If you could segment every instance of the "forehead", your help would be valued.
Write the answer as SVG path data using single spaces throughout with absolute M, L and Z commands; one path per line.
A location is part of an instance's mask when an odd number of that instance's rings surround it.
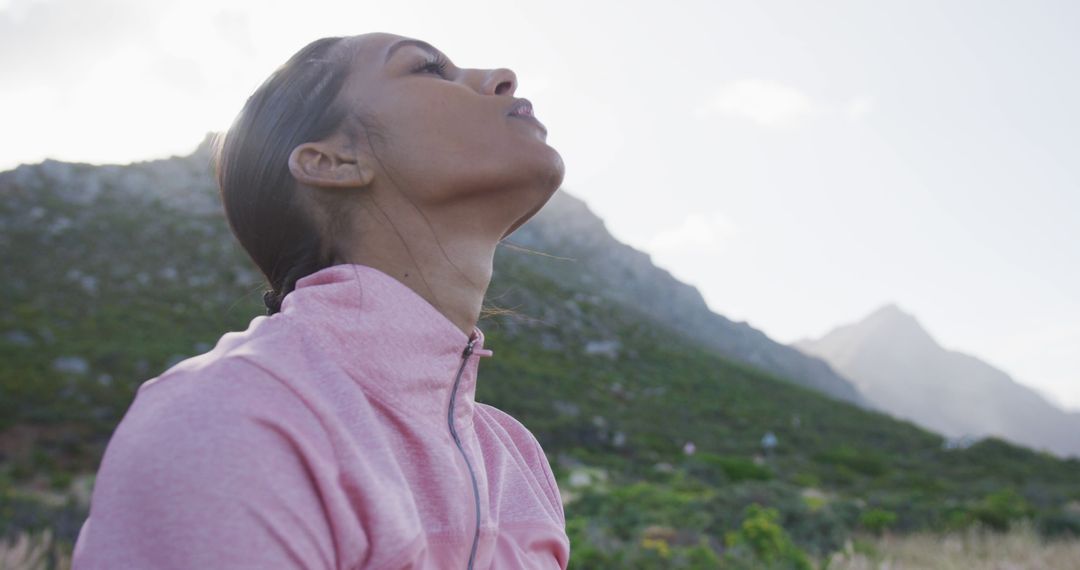
M 376 72 L 382 69 L 391 51 L 396 51 L 399 43 L 416 43 L 427 44 L 416 39 L 389 33 L 376 32 L 347 37 L 344 42 L 345 57 L 349 59 L 354 70 L 363 70 L 371 72 Z

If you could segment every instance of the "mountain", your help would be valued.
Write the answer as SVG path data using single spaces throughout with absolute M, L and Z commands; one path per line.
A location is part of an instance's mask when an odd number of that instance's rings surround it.
M 547 258 L 539 265 L 547 277 L 558 281 L 577 291 L 587 291 L 619 304 L 635 307 L 650 318 L 666 324 L 683 338 L 729 358 L 838 399 L 864 406 L 869 406 L 848 379 L 838 374 L 824 361 L 777 342 L 743 321 L 735 322 L 711 311 L 697 289 L 676 279 L 666 270 L 654 265 L 649 255 L 616 240 L 607 230 L 603 221 L 590 210 L 583 201 L 561 190 L 533 219 L 510 237 L 509 242 L 562 258 L 557 261 Z
M 838 327 L 818 339 L 803 339 L 792 345 L 808 354 L 824 358 L 843 374 L 855 382 L 860 392 L 879 409 L 951 437 L 995 435 L 1031 448 L 1044 449 L 1062 455 L 1080 456 L 1080 415 L 1061 410 L 1034 391 L 1015 382 L 1009 375 L 973 356 L 941 347 L 914 317 L 893 304 L 887 304 L 855 323 Z
M 647 256 L 615 241 L 581 201 L 560 190 L 548 205 L 497 249 L 494 275 L 484 303 L 495 310 L 479 322 L 495 355 L 481 365 L 475 398 L 509 412 L 535 435 L 547 453 L 566 504 L 567 528 L 574 546 L 573 568 L 687 567 L 673 561 L 692 558 L 711 568 L 728 534 L 766 522 L 747 510 L 758 504 L 777 510 L 778 522 L 800 548 L 819 554 L 838 550 L 855 529 L 929 530 L 981 521 L 1001 525 L 1019 516 L 1035 516 L 1045 534 L 1080 534 L 1080 517 L 1068 505 L 1080 495 L 1080 460 L 1063 460 L 991 438 L 962 449 L 949 449 L 940 435 L 859 405 L 822 393 L 820 381 L 842 390 L 845 381 L 819 359 L 778 347 L 758 332 L 708 312 L 699 294 L 650 263 Z M 263 314 L 263 279 L 229 231 L 210 173 L 205 143 L 192 155 L 121 165 L 91 165 L 47 161 L 0 173 L 0 439 L 0 538 L 23 528 L 47 526 L 69 548 L 85 516 L 88 489 L 107 442 L 141 383 L 187 357 L 207 352 L 226 331 L 242 330 Z M 665 562 L 640 545 L 660 533 L 672 556 Z M 763 368 L 800 373 L 786 376 Z
M 709 310 L 699 290 L 674 278 L 669 272 L 653 264 L 649 255 L 613 239 L 600 218 L 590 211 L 584 202 L 561 189 L 537 215 L 506 240 L 507 244 L 540 251 L 560 261 L 538 265 L 546 276 L 567 284 L 571 289 L 593 293 L 613 302 L 637 307 L 650 317 L 669 324 L 675 333 L 727 357 L 844 401 L 869 406 L 849 381 L 832 370 L 826 362 L 773 340 L 744 322 L 734 322 Z M 201 217 L 219 215 L 221 207 L 207 168 L 212 134 L 207 136 L 191 156 L 124 165 L 89 166 L 49 160 L 37 165 L 24 165 L 2 176 L 0 188 L 26 188 L 48 184 L 56 194 L 56 199 L 69 204 L 88 205 L 99 199 L 131 200 L 134 205 L 149 200 L 162 207 Z M 252 268 L 233 270 L 246 271 L 241 278 L 255 283 L 258 279 Z M 79 224 L 79 217 L 60 217 L 58 224 Z

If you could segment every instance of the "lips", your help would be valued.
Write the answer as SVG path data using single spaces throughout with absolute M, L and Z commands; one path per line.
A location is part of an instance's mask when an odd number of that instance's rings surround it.
M 519 117 L 527 121 L 532 123 L 536 126 L 546 135 L 547 131 L 546 127 L 534 116 L 531 102 L 527 99 L 521 97 L 514 102 L 507 114 L 512 117 Z
M 534 116 L 531 102 L 527 99 L 521 98 L 515 101 L 507 115 L 516 116 L 527 116 L 532 117 Z

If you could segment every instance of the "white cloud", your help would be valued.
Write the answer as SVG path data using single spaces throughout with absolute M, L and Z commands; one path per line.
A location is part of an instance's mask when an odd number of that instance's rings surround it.
M 1075 371 L 1080 369 L 1080 351 L 1075 350 L 1080 344 L 1080 324 L 1064 319 L 1057 323 L 1050 319 L 1034 319 L 1030 324 L 1017 326 L 1004 330 L 1000 336 L 978 353 L 994 355 L 993 363 L 1013 375 L 1013 379 L 1050 396 L 1050 400 L 1070 410 L 1080 411 L 1080 384 Z
M 875 102 L 871 97 L 859 95 L 853 98 L 848 104 L 846 110 L 848 117 L 853 120 L 858 120 L 875 110 Z
M 787 125 L 816 112 L 816 107 L 809 97 L 797 89 L 772 81 L 760 79 L 742 79 L 729 82 L 721 86 L 707 103 L 694 112 L 699 117 L 718 114 L 745 118 L 766 127 L 779 127 Z
M 845 104 L 824 104 L 813 101 L 809 96 L 795 88 L 775 81 L 753 78 L 732 81 L 720 86 L 708 101 L 694 110 L 694 115 L 699 118 L 717 115 L 747 119 L 763 127 L 776 128 L 789 126 L 809 116 L 825 114 L 835 116 L 839 115 L 854 121 L 860 120 L 876 110 L 876 102 L 872 97 L 865 95 L 854 96 Z
M 691 213 L 679 225 L 660 232 L 651 238 L 647 243 L 647 248 L 650 252 L 661 254 L 673 252 L 696 251 L 722 251 L 739 232 L 737 227 L 723 212 L 714 212 L 710 214 Z

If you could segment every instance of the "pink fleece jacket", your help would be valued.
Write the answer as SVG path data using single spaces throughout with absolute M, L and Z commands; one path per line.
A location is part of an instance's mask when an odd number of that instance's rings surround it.
M 370 266 L 347 264 L 329 267 L 299 280 L 276 315 L 255 317 L 246 331 L 226 333 L 210 352 L 187 359 L 144 383 L 109 441 L 95 482 L 90 511 L 75 545 L 73 570 L 168 569 L 551 569 L 568 567 L 569 546 L 560 494 L 543 450 L 531 432 L 509 414 L 474 400 L 479 357 L 492 356 L 478 327 L 469 337 L 422 297 L 396 279 Z

